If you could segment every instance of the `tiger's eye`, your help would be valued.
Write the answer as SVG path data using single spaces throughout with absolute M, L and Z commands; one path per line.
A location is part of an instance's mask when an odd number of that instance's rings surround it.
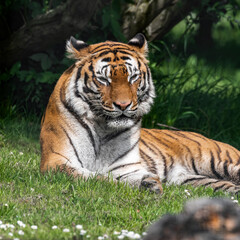
M 139 75 L 136 74 L 130 77 L 130 82 L 131 84 L 138 80 Z

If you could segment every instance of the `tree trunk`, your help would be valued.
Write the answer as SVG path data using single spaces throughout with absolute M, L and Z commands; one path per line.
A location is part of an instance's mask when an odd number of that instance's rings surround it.
M 80 1 L 73 0 L 69 0 L 64 4 L 59 6 L 55 9 L 50 11 L 45 14 L 38 17 L 34 19 L 22 27 L 17 31 L 11 35 L 8 39 L 0 42 L 0 64 L 6 66 L 10 66 L 17 61 L 22 60 L 27 57 L 37 52 L 41 52 L 57 43 L 62 43 L 72 35 L 79 33 L 87 24 L 97 9 L 99 1 L 94 0 Z M 104 0 L 101 2 L 106 1 L 103 3 L 109 3 L 111 0 Z

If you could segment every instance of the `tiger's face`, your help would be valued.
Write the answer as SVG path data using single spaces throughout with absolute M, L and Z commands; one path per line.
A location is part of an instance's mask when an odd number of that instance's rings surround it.
M 109 128 L 129 128 L 142 118 L 142 116 L 148 112 L 153 102 L 154 92 L 154 87 L 152 82 L 151 75 L 145 56 L 147 49 L 147 42 L 142 34 L 138 34 L 127 44 L 109 41 L 88 46 L 86 43 L 76 40 L 73 37 L 67 44 L 67 49 L 70 54 L 79 60 L 75 63 L 78 68 L 76 75 L 74 87 L 75 94 L 87 103 L 95 118 L 105 122 Z

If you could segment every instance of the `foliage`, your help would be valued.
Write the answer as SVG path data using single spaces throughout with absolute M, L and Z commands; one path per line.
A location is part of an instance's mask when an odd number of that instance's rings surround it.
M 154 61 L 150 64 L 155 82 L 157 96 L 154 105 L 150 114 L 145 117 L 143 122 L 144 126 L 158 128 L 163 124 L 175 127 L 184 130 L 197 131 L 209 137 L 224 141 L 224 139 L 229 139 L 232 144 L 239 148 L 240 146 L 239 128 L 240 110 L 238 103 L 240 99 L 239 79 L 231 77 L 219 67 L 214 69 L 212 66 L 208 67 L 204 59 L 198 59 L 196 55 L 192 55 L 185 61 L 180 63 L 179 59 L 173 56 L 157 65 Z M 150 55 L 156 56 L 156 50 L 151 49 Z
M 164 185 L 164 192 L 162 196 L 157 195 L 146 191 L 141 191 L 121 183 L 116 184 L 112 182 L 102 182 L 95 179 L 89 179 L 85 181 L 81 179 L 75 181 L 70 177 L 64 174 L 47 174 L 43 175 L 39 173 L 40 149 L 38 141 L 39 123 L 37 119 L 27 117 L 27 119 L 4 119 L 0 120 L 0 145 L 1 149 L 0 156 L 0 174 L 1 178 L 0 187 L 0 194 L 1 198 L 0 209 L 0 218 L 3 223 L 13 224 L 15 227 L 13 230 L 0 228 L 0 236 L 4 239 L 9 238 L 9 232 L 13 232 L 13 238 L 30 239 L 98 239 L 98 236 L 102 236 L 106 234 L 112 239 L 118 239 L 114 231 L 120 232 L 124 229 L 130 230 L 140 234 L 146 231 L 150 224 L 164 214 L 169 213 L 177 213 L 181 211 L 184 203 L 189 199 L 205 196 L 212 197 L 226 197 L 230 198 L 230 195 L 220 192 L 215 192 L 210 188 L 196 188 L 189 186 L 168 186 Z M 84 236 L 80 236 L 80 231 L 75 226 L 80 223 L 87 232 Z M 16 221 L 21 221 L 27 225 L 23 228 L 18 225 Z M 31 228 L 32 224 L 39 227 L 35 230 Z M 55 231 L 51 228 L 55 225 L 59 226 Z M 71 230 L 69 233 L 62 231 L 66 228 Z M 19 230 L 23 231 L 25 235 L 19 235 Z M 184 192 L 187 188 L 188 193 Z M 87 238 L 86 235 L 91 235 Z

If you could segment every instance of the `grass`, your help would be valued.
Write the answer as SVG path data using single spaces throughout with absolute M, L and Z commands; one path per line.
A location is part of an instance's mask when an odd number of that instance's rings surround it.
M 40 174 L 39 170 L 40 156 L 40 151 L 38 139 L 39 129 L 39 121 L 36 119 L 23 119 L 1 119 L 0 124 L 0 220 L 4 224 L 13 224 L 15 228 L 0 228 L 0 237 L 4 239 L 8 238 L 12 239 L 16 238 L 23 239 L 98 239 L 98 237 L 106 235 L 111 239 L 118 239 L 119 234 L 114 233 L 115 231 L 120 232 L 124 229 L 130 231 L 141 234 L 146 231 L 149 225 L 165 213 L 175 213 L 180 212 L 184 204 L 188 199 L 206 196 L 212 197 L 223 196 L 229 197 L 231 196 L 221 192 L 214 193 L 212 189 L 196 188 L 189 186 L 163 186 L 165 192 L 161 196 L 145 191 L 141 191 L 135 188 L 130 187 L 121 183 L 115 184 L 111 181 L 107 182 L 98 181 L 94 178 L 86 181 L 80 179 L 76 180 L 62 173 L 49 173 L 45 175 Z M 81 231 L 75 227 L 81 224 L 87 232 L 81 236 Z M 20 227 L 17 221 L 22 221 L 26 226 Z M 36 225 L 38 229 L 31 229 L 32 225 Z M 19 229 L 23 231 L 24 235 L 20 235 Z M 58 228 L 54 230 L 51 227 L 56 225 Z M 69 229 L 69 232 L 64 232 L 63 229 Z M 187 189 L 189 193 L 184 192 Z

